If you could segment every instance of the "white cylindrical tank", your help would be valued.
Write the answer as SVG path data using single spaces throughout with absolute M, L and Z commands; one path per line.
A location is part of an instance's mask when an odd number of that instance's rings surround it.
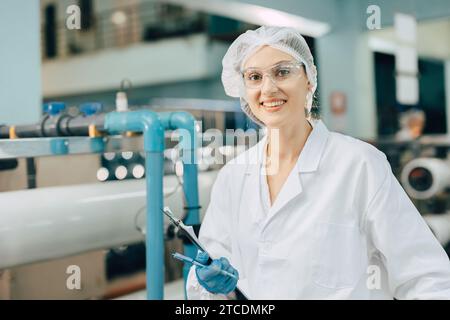
M 401 182 L 407 193 L 412 197 L 418 199 L 427 199 L 436 195 L 450 186 L 450 161 L 436 158 L 418 158 L 408 163 L 403 169 L 401 175 Z
M 45 188 L 0 193 L 0 269 L 19 265 L 77 254 L 82 252 L 133 243 L 144 239 L 144 235 L 140 231 L 145 225 L 146 198 L 145 187 L 145 180 L 135 180 L 115 181 L 83 185 Z M 166 175 L 164 179 L 164 205 L 170 206 L 173 212 L 180 217 L 183 213 L 183 189 L 175 175 Z M 202 208 L 200 213 L 202 218 L 209 202 L 211 188 L 216 177 L 218 171 L 199 172 L 199 195 Z M 165 226 L 170 223 L 165 219 Z

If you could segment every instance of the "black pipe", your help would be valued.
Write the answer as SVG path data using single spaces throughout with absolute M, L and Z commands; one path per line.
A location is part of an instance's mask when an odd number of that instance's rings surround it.
M 8 139 L 9 137 L 9 126 L 4 125 L 0 125 L 0 139 Z
M 60 128 L 62 135 L 69 136 L 89 136 L 89 126 L 94 125 L 97 130 L 102 133 L 105 133 L 104 124 L 105 113 L 101 113 L 100 114 L 94 115 L 88 117 L 82 116 L 73 117 L 65 119 L 61 122 Z
M 5 170 L 12 170 L 17 168 L 18 164 L 18 163 L 17 159 L 0 159 L 0 171 Z
M 75 117 L 65 114 L 54 116 L 45 115 L 38 124 L 24 125 L 17 125 L 14 130 L 17 138 L 51 137 L 66 136 L 89 136 L 89 127 L 93 124 L 98 132 L 105 133 L 104 124 L 105 113 L 88 116 L 80 115 Z M 10 126 L 0 125 L 0 139 L 10 139 Z
M 34 158 L 26 158 L 27 170 L 27 179 L 28 189 L 35 189 L 36 187 L 36 167 Z

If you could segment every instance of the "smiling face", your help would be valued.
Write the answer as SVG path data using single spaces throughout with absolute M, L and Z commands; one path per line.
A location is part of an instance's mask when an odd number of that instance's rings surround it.
M 262 82 L 259 88 L 245 88 L 246 95 L 245 99 L 248 103 L 254 115 L 269 128 L 280 128 L 287 125 L 298 125 L 303 124 L 306 120 L 305 114 L 306 96 L 311 87 L 308 81 L 304 67 L 300 67 L 298 76 L 293 77 L 285 81 L 281 81 L 275 84 L 267 74 L 262 78 Z M 295 60 L 292 56 L 284 52 L 269 46 L 264 46 L 247 59 L 243 67 L 244 71 L 250 68 L 267 69 L 283 61 L 287 62 Z

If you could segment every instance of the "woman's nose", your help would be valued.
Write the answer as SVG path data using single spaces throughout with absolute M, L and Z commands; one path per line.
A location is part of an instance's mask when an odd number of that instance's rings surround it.
M 264 93 L 272 93 L 278 91 L 278 88 L 276 84 L 272 78 L 266 74 L 266 75 L 263 76 L 261 87 L 261 92 Z

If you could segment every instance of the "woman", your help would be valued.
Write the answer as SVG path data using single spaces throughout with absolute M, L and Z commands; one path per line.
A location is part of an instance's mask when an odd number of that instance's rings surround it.
M 201 227 L 200 238 L 213 260 L 212 264 L 205 268 L 192 267 L 188 277 L 187 287 L 188 299 L 224 299 L 232 297 L 236 285 L 251 299 L 371 299 L 450 298 L 450 264 L 447 256 L 394 176 L 384 154 L 370 145 L 354 138 L 328 131 L 324 124 L 310 115 L 312 100 L 317 84 L 316 70 L 310 50 L 301 35 L 291 28 L 263 27 L 253 31 L 248 31 L 236 39 L 224 57 L 222 79 L 227 94 L 241 99 L 242 108 L 253 120 L 267 129 L 267 134 L 258 144 L 231 161 L 221 169 L 212 190 L 211 201 Z M 221 269 L 236 275 L 239 281 L 219 273 Z M 205 262 L 209 257 L 200 252 L 196 259 Z

